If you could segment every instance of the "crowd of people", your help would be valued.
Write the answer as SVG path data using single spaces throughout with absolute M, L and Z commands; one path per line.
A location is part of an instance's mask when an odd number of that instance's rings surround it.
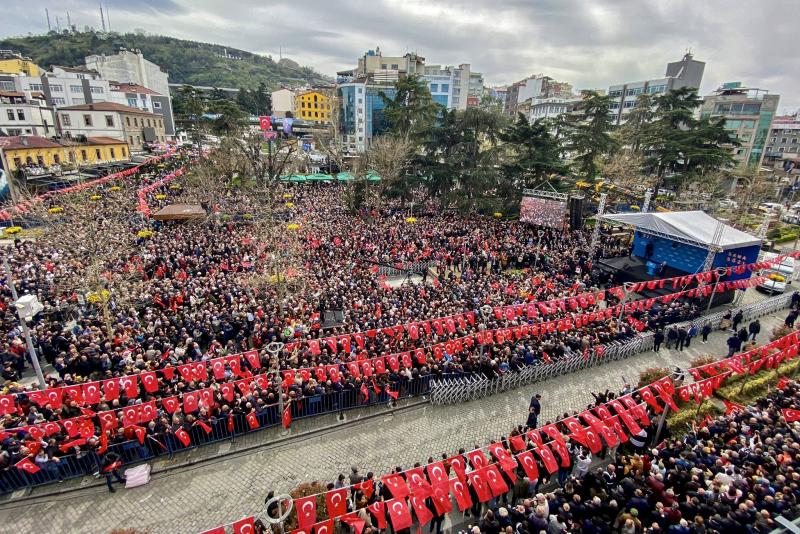
M 251 413 L 275 423 L 278 395 L 299 410 L 305 398 L 331 393 L 394 390 L 428 376 L 449 373 L 480 373 L 493 377 L 526 365 L 569 358 L 636 333 L 632 320 L 653 328 L 695 317 L 700 311 L 691 298 L 684 298 L 631 313 L 629 318 L 614 317 L 544 334 L 528 334 L 488 345 L 465 345 L 442 356 L 432 354 L 431 345 L 494 329 L 570 317 L 577 311 L 568 307 L 534 319 L 481 313 L 482 308 L 600 293 L 615 282 L 593 266 L 599 256 L 622 248 L 614 239 L 606 239 L 595 258 L 587 254 L 588 231 L 533 227 L 477 214 L 459 215 L 425 200 L 416 205 L 413 223 L 400 203 L 385 202 L 381 208 L 352 213 L 345 208 L 346 184 L 280 185 L 277 191 L 279 220 L 297 225 L 296 230 L 283 229 L 265 243 L 263 227 L 246 215 L 259 212 L 252 198 L 232 192 L 210 208 L 208 220 L 181 224 L 150 221 L 137 212 L 137 190 L 160 181 L 190 159 L 188 153 L 98 190 L 97 201 L 70 204 L 73 222 L 81 216 L 102 224 L 71 224 L 71 247 L 52 240 L 17 241 L 8 253 L 17 292 L 35 294 L 46 308 L 32 323 L 34 345 L 55 371 L 47 376 L 48 387 L 69 386 L 157 370 L 158 387 L 90 404 L 68 396 L 61 407 L 33 402 L 19 380 L 29 361 L 8 286 L 1 288 L 3 394 L 14 394 L 17 410 L 5 414 L 0 422 L 5 438 L 1 447 L 11 459 L 25 453 L 26 427 L 213 388 L 214 402 L 187 414 L 169 412 L 158 404 L 158 417 L 148 422 L 142 455 L 177 443 L 173 436 L 182 429 L 197 435 L 197 422 L 220 428 L 233 418 L 236 429 L 245 428 L 244 418 Z M 271 371 L 269 381 L 235 393 L 233 400 L 223 398 L 218 386 L 241 377 L 227 364 L 224 378 L 192 379 L 163 369 L 251 350 L 257 351 L 259 366 L 242 359 L 244 373 Z M 422 348 L 426 354 L 421 361 L 368 378 L 352 374 L 347 362 Z M 125 272 L 124 285 L 110 286 L 109 296 L 86 301 L 76 275 L 93 272 L 96 254 L 105 254 L 102 275 L 111 279 Z M 452 331 L 422 330 L 415 340 L 398 326 L 468 312 L 479 320 L 460 323 Z M 396 269 L 412 264 L 425 264 L 424 281 L 391 285 L 381 273 L 382 265 Z M 182 199 L 182 180 L 176 179 L 146 193 L 152 208 Z M 285 384 L 279 371 L 338 365 L 339 381 L 312 374 Z M 63 430 L 48 435 L 53 456 L 83 452 L 98 440 L 60 450 L 70 440 Z M 368 331 L 364 345 L 340 342 L 313 350 L 309 341 Z M 579 312 L 599 311 L 619 301 L 610 292 Z M 110 443 L 132 439 L 131 430 L 119 428 L 105 436 Z M 328 329 L 323 323 L 326 310 L 341 310 L 343 320 Z M 273 256 L 289 249 L 275 274 Z M 46 207 L 58 207 L 59 196 L 51 196 Z M 290 292 L 279 281 L 297 279 Z M 266 349 L 275 341 L 284 345 L 275 353 Z M 127 242 L 114 257 L 119 235 Z M 112 234 L 106 242 L 93 234 Z

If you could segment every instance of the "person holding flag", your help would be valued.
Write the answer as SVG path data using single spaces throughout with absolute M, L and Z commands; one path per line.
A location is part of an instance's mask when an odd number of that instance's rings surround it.
M 104 456 L 102 462 L 101 472 L 105 477 L 109 492 L 113 493 L 117 491 L 112 487 L 112 476 L 119 482 L 124 484 L 126 482 L 125 478 L 120 475 L 119 470 L 122 464 L 122 461 L 119 455 L 112 451 L 107 451 Z

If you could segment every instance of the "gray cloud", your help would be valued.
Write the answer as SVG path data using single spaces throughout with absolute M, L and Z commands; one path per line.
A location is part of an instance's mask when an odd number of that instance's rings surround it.
M 791 0 L 764 0 L 756 3 L 746 0 L 471 0 L 463 1 L 439 0 L 306 0 L 302 2 L 278 0 L 109 0 L 111 24 L 118 31 L 138 29 L 177 37 L 217 43 L 275 56 L 280 53 L 327 74 L 354 65 L 359 54 L 378 45 L 389 55 L 417 51 L 430 63 L 454 64 L 470 63 L 492 84 L 506 84 L 533 73 L 542 72 L 571 83 L 577 88 L 605 88 L 610 84 L 662 76 L 667 62 L 679 59 L 688 46 L 707 64 L 702 91 L 705 95 L 725 81 L 737 80 L 781 94 L 781 111 L 800 108 L 794 74 L 800 70 L 794 24 L 800 14 L 800 4 Z M 0 25 L 0 35 L 15 35 L 46 30 L 44 7 L 61 17 L 63 26 L 68 9 L 75 24 L 99 26 L 99 6 L 94 0 L 35 0 L 6 5 Z

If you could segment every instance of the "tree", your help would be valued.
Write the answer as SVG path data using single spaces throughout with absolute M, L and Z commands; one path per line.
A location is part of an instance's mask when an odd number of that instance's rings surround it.
M 186 120 L 193 124 L 193 132 L 196 144 L 199 146 L 201 138 L 201 117 L 207 108 L 207 103 L 200 93 L 192 87 L 188 85 L 184 85 L 179 92 L 180 100 L 182 104 L 181 108 Z
M 242 180 L 243 185 L 263 192 L 267 197 L 271 198 L 276 189 L 276 185 L 280 177 L 293 172 L 296 163 L 297 139 L 284 137 L 280 134 L 269 140 L 265 141 L 262 132 L 249 134 L 245 134 L 238 138 L 234 144 L 234 154 L 243 158 L 247 169 L 247 179 Z
M 210 100 L 216 102 L 228 100 L 226 93 L 222 90 L 217 87 L 213 87 L 209 97 Z
M 240 87 L 237 93 L 236 102 L 240 108 L 250 114 L 256 114 L 256 106 L 254 97 L 254 93 L 250 91 L 243 87 Z
M 416 74 L 399 79 L 394 85 L 394 96 L 390 97 L 383 91 L 378 92 L 385 106 L 384 113 L 390 127 L 391 132 L 408 138 L 423 131 L 434 121 L 441 110 L 441 106 L 433 101 L 429 90 L 423 79 Z
M 236 135 L 244 124 L 245 113 L 236 102 L 229 100 L 224 100 L 220 101 L 211 101 L 209 111 L 220 116 L 213 120 L 212 129 L 216 135 Z
M 642 187 L 648 188 L 652 186 L 655 182 L 654 178 L 642 172 L 642 168 L 644 160 L 643 157 L 632 149 L 627 148 L 619 151 L 602 163 L 600 167 L 601 175 L 617 186 L 624 189 L 635 191 Z
M 255 109 L 253 110 L 254 114 L 262 116 L 271 114 L 271 94 L 268 90 L 265 83 L 262 80 L 253 94 L 253 102 Z
M 558 142 L 550 132 L 546 123 L 540 120 L 530 123 L 524 115 L 520 113 L 514 123 L 501 133 L 500 139 L 510 146 L 511 152 L 507 162 L 503 164 L 503 171 L 515 184 L 524 187 L 531 187 L 536 183 L 547 179 L 548 175 L 565 173 L 567 169 L 560 159 Z
M 619 140 L 630 148 L 630 149 L 636 156 L 640 156 L 647 133 L 648 128 L 655 115 L 653 108 L 653 95 L 649 93 L 644 93 L 637 96 L 636 104 L 626 116 L 626 121 L 616 132 Z
M 381 177 L 380 181 L 374 188 L 375 194 L 375 207 L 380 208 L 384 195 L 388 194 L 406 200 L 410 194 L 409 178 L 406 174 L 414 146 L 408 137 L 395 135 L 384 135 L 373 139 L 366 151 L 359 159 L 359 166 L 357 170 L 357 179 L 366 179 L 366 173 L 373 172 Z
M 617 142 L 611 135 L 612 121 L 608 111 L 611 98 L 605 95 L 601 95 L 596 92 L 591 92 L 581 103 L 578 114 L 568 117 L 564 134 L 566 138 L 566 149 L 570 153 L 574 168 L 578 174 L 590 181 L 596 178 L 601 157 L 611 155 L 617 149 Z

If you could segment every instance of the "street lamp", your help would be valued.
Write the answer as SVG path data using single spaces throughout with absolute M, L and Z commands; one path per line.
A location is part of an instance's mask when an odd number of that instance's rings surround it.
M 46 389 L 46 385 L 37 355 L 27 323 L 30 320 L 44 308 L 35 295 L 25 295 L 19 298 L 13 280 L 11 269 L 8 262 L 7 256 L 3 255 L 3 263 L 6 274 L 6 282 L 10 289 L 14 300 L 14 305 L 26 341 L 27 347 L 31 361 L 36 373 L 39 385 L 42 390 Z

